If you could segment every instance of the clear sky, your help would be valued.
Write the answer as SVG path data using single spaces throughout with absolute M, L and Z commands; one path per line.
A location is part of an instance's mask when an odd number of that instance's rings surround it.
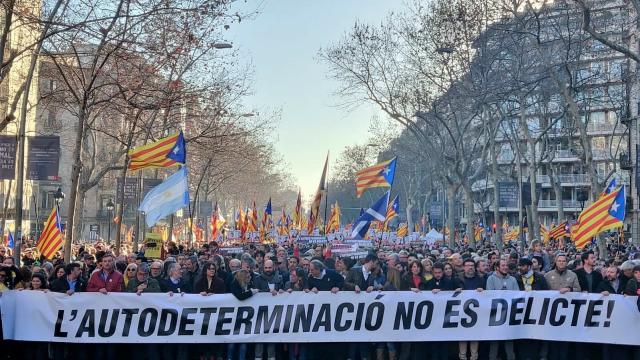
M 327 77 L 328 67 L 317 58 L 319 49 L 339 40 L 358 21 L 374 24 L 380 23 L 390 11 L 402 8 L 402 0 L 267 0 L 262 2 L 260 14 L 254 19 L 233 25 L 227 36 L 241 56 L 254 66 L 254 95 L 245 102 L 247 108 L 265 112 L 281 109 L 281 119 L 274 137 L 277 148 L 288 164 L 288 168 L 302 189 L 305 200 L 317 188 L 327 150 L 330 150 L 330 164 L 345 146 L 365 142 L 368 137 L 367 132 L 371 118 L 376 114 L 383 118 L 382 114 L 369 104 L 349 113 L 335 106 L 339 101 L 333 94 L 338 85 Z M 254 6 L 260 2 L 249 0 L 246 6 Z

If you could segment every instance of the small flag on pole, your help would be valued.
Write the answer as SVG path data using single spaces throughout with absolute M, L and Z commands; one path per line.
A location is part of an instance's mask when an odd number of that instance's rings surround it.
M 57 210 L 57 206 L 54 206 L 50 215 L 44 225 L 44 229 L 40 236 L 39 240 L 36 247 L 44 257 L 50 259 L 61 247 L 63 243 L 62 234 L 62 229 L 60 223 L 59 215 Z

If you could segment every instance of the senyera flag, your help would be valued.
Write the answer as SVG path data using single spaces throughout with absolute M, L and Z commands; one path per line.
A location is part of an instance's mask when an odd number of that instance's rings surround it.
M 361 170 L 356 173 L 356 191 L 357 197 L 360 197 L 366 189 L 378 187 L 391 187 L 394 179 L 397 157 L 392 159 Z
M 180 164 L 186 163 L 186 150 L 184 137 L 182 131 L 178 133 L 161 139 L 155 142 L 144 145 L 133 149 L 129 151 L 129 155 L 130 161 L 128 167 L 129 170 L 138 170 L 146 168 L 160 168 L 169 167 Z
M 57 209 L 57 206 L 54 206 L 50 215 L 45 223 L 44 229 L 40 236 L 39 240 L 36 246 L 40 253 L 46 258 L 50 259 L 59 250 L 63 243 L 62 234 L 59 216 Z

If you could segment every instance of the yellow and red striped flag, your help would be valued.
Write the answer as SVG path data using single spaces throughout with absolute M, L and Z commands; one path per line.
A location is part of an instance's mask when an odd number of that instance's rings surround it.
M 213 213 L 211 217 L 211 225 L 210 223 L 211 236 L 212 240 L 216 240 L 217 237 L 219 232 L 222 228 L 226 222 L 225 218 L 223 216 L 217 203 L 218 202 L 216 202 Z
M 57 209 L 55 205 L 50 215 L 44 225 L 44 229 L 40 236 L 39 240 L 36 247 L 43 256 L 48 259 L 52 258 L 55 253 L 59 250 L 63 243 L 62 234 L 59 216 Z
M 406 223 L 400 223 L 397 230 L 397 237 L 403 238 L 403 237 L 407 236 L 408 232 L 408 224 Z
M 567 222 L 563 221 L 556 226 L 551 229 L 548 233 L 548 237 L 551 238 L 558 239 L 565 236 L 566 232 L 566 228 Z
M 293 216 L 293 225 L 295 229 L 301 229 L 302 217 L 302 213 L 301 202 L 302 204 L 301 195 L 301 191 L 299 190 L 297 198 Z
M 548 244 L 549 240 L 549 230 L 542 224 L 540 224 L 540 234 L 545 245 Z
M 618 228 L 622 228 L 624 224 L 626 202 L 625 189 L 623 185 L 619 190 L 618 194 L 610 208 L 608 216 L 597 233 L 601 233 L 605 231 L 612 230 Z M 608 192 L 607 193 L 611 191 L 611 187 L 604 191 Z
M 356 173 L 356 193 L 358 198 L 363 194 L 366 189 L 378 187 L 391 187 L 394 179 L 397 158 L 392 159 L 361 170 Z
M 130 159 L 128 170 L 138 170 L 146 168 L 158 168 L 169 167 L 180 164 L 184 164 L 186 155 L 185 143 L 183 133 L 179 133 L 161 139 L 155 142 L 140 146 L 130 150 L 128 154 Z
M 325 234 L 329 234 L 332 230 L 336 232 L 340 230 L 340 219 L 341 213 L 338 201 L 336 201 L 335 206 L 334 204 L 331 208 L 331 214 L 326 226 L 325 230 Z
M 310 212 L 307 227 L 308 234 L 312 234 L 316 225 L 318 221 L 319 213 L 322 197 L 326 191 L 326 178 L 328 162 L 328 158 L 329 154 L 327 154 L 319 186 L 317 190 L 310 208 Z
M 397 194 L 396 196 L 387 206 L 387 210 L 385 216 L 385 220 L 383 226 L 383 231 L 388 231 L 389 222 L 395 217 L 398 215 L 399 207 L 399 197 Z
M 591 239 L 598 234 L 603 225 L 609 217 L 609 210 L 620 190 L 618 189 L 602 196 L 592 204 L 583 210 L 579 216 L 576 224 L 572 226 L 572 230 L 573 240 L 576 248 L 581 249 L 590 243 Z

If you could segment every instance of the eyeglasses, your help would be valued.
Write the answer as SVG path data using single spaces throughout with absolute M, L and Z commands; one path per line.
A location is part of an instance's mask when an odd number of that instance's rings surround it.
M 149 269 L 154 270 L 160 270 L 160 268 L 156 267 L 152 267 Z
M 137 270 L 132 268 L 131 269 L 127 269 L 128 272 L 133 272 Z

